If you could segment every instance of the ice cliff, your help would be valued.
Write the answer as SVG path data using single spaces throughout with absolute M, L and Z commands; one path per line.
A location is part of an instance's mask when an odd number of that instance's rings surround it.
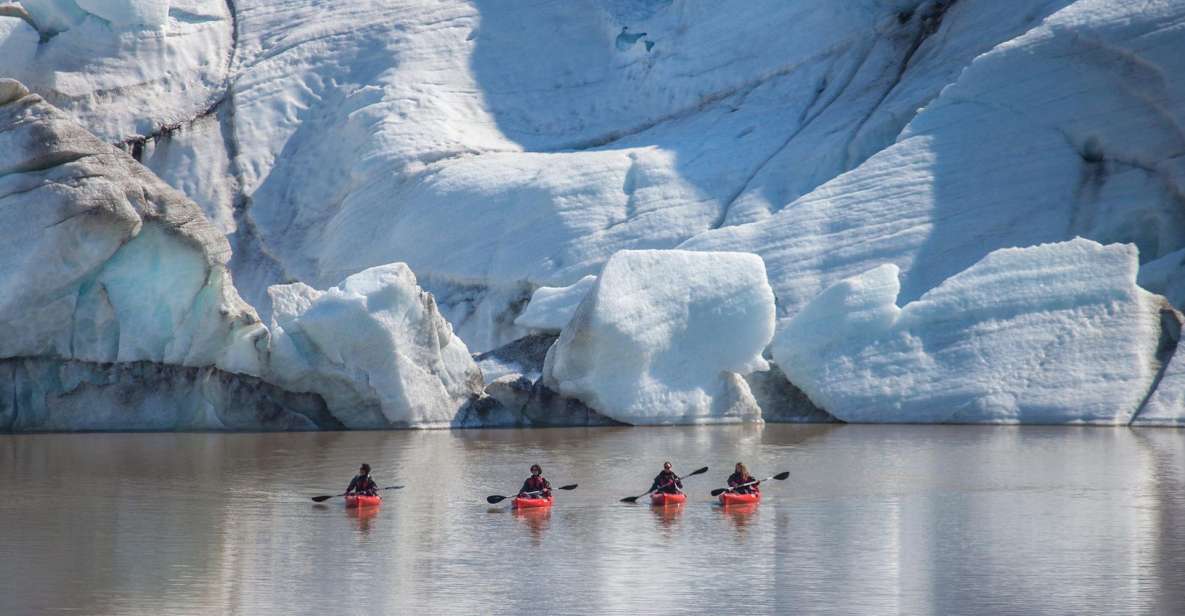
M 608 0 L 538 3 L 485 0 L 291 0 L 23 0 L 0 5 L 0 77 L 16 77 L 101 139 L 118 146 L 196 203 L 232 254 L 225 262 L 238 297 L 286 332 L 269 287 L 301 283 L 302 294 L 345 293 L 349 277 L 402 262 L 465 347 L 479 354 L 491 395 L 517 411 L 496 417 L 457 411 L 460 424 L 521 422 L 529 406 L 532 421 L 594 421 L 646 417 L 585 388 L 565 396 L 544 383 L 540 349 L 558 333 L 609 331 L 572 318 L 612 257 L 624 250 L 753 253 L 764 263 L 780 329 L 832 286 L 891 264 L 900 289 L 887 302 L 902 309 L 974 272 L 995 251 L 1064 243 L 1076 237 L 1137 248 L 1138 285 L 1183 308 L 1185 285 L 1185 92 L 1177 76 L 1185 73 L 1185 2 L 1096 0 L 722 0 Z M 1062 417 L 1066 420 L 1175 424 L 1185 415 L 1181 362 L 1167 333 L 1137 365 L 1154 368 L 1149 382 L 1128 363 L 1094 354 L 1146 400 L 1076 417 L 1003 411 L 989 418 Z M 824 392 L 784 376 L 802 367 L 780 366 L 743 377 L 764 418 L 819 417 Z M 363 422 L 406 420 L 366 379 L 394 363 L 394 355 L 349 362 L 329 353 L 311 362 L 343 396 L 370 395 Z M 437 373 L 452 405 L 468 367 Z M 1064 290 L 1026 262 L 1014 275 Z M 387 312 L 367 308 L 363 323 L 392 323 Z M 1107 275 L 1098 284 L 1111 292 L 1129 283 Z M 138 250 L 160 253 L 150 229 Z M 243 362 L 270 366 L 271 357 L 244 355 Z M 1063 321 L 1028 304 L 1053 327 Z M 980 422 L 970 405 L 956 419 Z M 370 305 L 360 291 L 351 306 Z
M 0 427 L 13 431 L 63 429 L 293 429 L 446 424 L 482 390 L 477 366 L 405 266 L 391 265 L 351 277 L 341 288 L 323 292 L 286 287 L 273 290 L 287 300 L 274 337 L 236 292 L 226 265 L 231 253 L 226 238 L 204 218 L 198 207 L 118 149 L 101 141 L 16 81 L 0 79 L 0 221 L 9 232 L 0 254 Z M 358 371 L 339 381 L 332 379 L 343 371 Z M 376 407 L 382 414 L 367 418 L 362 414 Z M 378 323 L 367 331 L 357 326 L 367 322 Z

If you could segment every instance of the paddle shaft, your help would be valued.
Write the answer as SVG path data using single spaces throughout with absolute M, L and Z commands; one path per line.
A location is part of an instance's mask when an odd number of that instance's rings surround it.
M 619 499 L 623 502 L 635 503 L 638 499 L 647 496 L 653 493 L 657 490 L 665 487 L 674 482 L 669 482 L 640 495 L 621 499 Z M 681 477 L 676 477 L 676 482 L 686 478 L 704 473 L 708 471 L 708 467 L 703 467 Z M 683 493 L 681 489 L 679 493 Z
M 331 498 L 341 497 L 349 495 L 347 493 L 343 493 L 335 495 L 325 495 L 312 497 L 313 502 L 322 502 Z M 379 491 L 392 490 L 397 489 L 401 489 L 406 486 L 398 485 L 400 486 L 391 486 L 380 488 Z
M 487 503 L 492 504 L 498 503 L 508 498 L 513 498 L 515 497 L 500 495 L 492 495 L 486 498 Z M 550 489 L 561 490 L 573 490 L 577 488 L 579 484 L 571 484 Z M 521 493 L 523 496 L 541 493 L 546 490 L 537 490 L 535 491 Z
M 789 476 L 789 472 L 783 472 L 760 480 L 756 480 L 748 482 L 735 486 L 717 489 L 711 492 L 712 496 L 717 496 L 725 492 L 732 492 L 739 488 L 755 485 L 766 481 L 775 480 L 784 480 Z

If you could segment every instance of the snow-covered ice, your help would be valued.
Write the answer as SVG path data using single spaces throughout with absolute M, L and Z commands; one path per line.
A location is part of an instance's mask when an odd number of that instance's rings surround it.
M 318 392 L 324 396 L 337 418 L 349 428 L 408 427 L 441 427 L 450 425 L 459 410 L 482 392 L 483 378 L 463 342 L 454 336 L 450 325 L 439 315 L 432 297 L 417 286 L 415 276 L 403 263 L 372 268 L 349 277 L 341 285 L 322 292 L 301 283 L 273 286 L 272 367 L 275 380 L 290 390 Z
M 773 335 L 774 301 L 761 259 L 751 254 L 656 251 L 620 251 L 612 257 L 547 356 L 544 368 L 544 384 L 561 394 L 579 399 L 608 418 L 631 424 L 722 423 L 761 419 L 760 412 L 742 375 L 769 367 L 761 354 Z
M 1158 372 L 1157 351 L 1161 338 L 1161 311 L 1167 303 L 1135 285 L 1138 258 L 1133 245 L 1101 245 L 1083 238 L 1028 248 L 998 250 L 904 306 L 897 307 L 901 288 L 899 268 L 889 263 L 832 285 L 789 320 L 771 345 L 774 357 L 787 375 L 813 402 L 841 420 L 855 422 L 1072 423 L 1128 424 L 1149 391 Z

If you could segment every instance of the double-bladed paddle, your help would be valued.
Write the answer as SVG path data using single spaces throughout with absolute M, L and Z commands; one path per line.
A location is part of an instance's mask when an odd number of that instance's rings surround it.
M 514 498 L 514 496 L 492 495 L 486 498 L 486 501 L 490 504 L 496 504 L 508 498 Z M 563 490 L 573 490 L 577 488 L 579 484 L 571 484 L 569 485 L 561 486 L 554 489 Z M 528 492 L 524 495 L 538 494 L 542 492 L 542 490 Z
M 784 480 L 789 477 L 790 473 L 788 472 L 782 472 L 770 477 L 761 480 L 757 480 L 749 482 L 732 487 L 721 488 L 712 490 L 710 494 L 714 497 L 726 492 L 730 492 L 738 488 L 745 487 L 763 482 L 763 481 L 776 480 Z
M 334 495 L 322 495 L 311 497 L 311 500 L 315 502 L 323 502 L 331 498 L 341 497 L 348 495 L 345 493 Z M 395 486 L 384 487 L 380 489 L 380 491 L 401 489 L 406 486 L 399 485 Z
M 635 503 L 638 499 L 651 494 L 655 490 L 651 490 L 641 495 L 627 497 L 620 499 L 620 502 L 629 503 Z M 677 480 L 681 480 L 692 476 L 702 474 L 707 472 L 709 468 L 705 466 L 681 477 L 677 477 Z

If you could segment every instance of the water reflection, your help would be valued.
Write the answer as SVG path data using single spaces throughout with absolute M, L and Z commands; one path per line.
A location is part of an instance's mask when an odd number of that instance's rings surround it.
M 372 521 L 376 519 L 380 512 L 380 507 L 360 507 L 356 508 L 346 508 L 345 511 L 347 517 L 354 521 L 356 528 L 362 536 L 370 534 Z
M 658 528 L 669 533 L 672 529 L 677 526 L 684 510 L 684 504 L 682 503 L 660 505 L 654 504 L 650 505 L 650 509 L 656 521 Z
M 513 509 L 513 516 L 529 530 L 532 545 L 537 546 L 541 544 L 543 536 L 549 525 L 551 516 L 551 508 L 528 508 L 526 509 Z

